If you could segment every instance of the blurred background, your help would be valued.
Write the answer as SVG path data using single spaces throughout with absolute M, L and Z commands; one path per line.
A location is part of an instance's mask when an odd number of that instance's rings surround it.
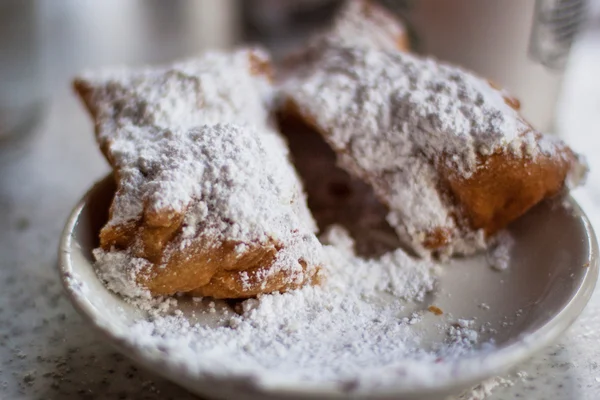
M 163 63 L 178 58 L 192 56 L 207 48 L 227 48 L 243 42 L 258 42 L 269 48 L 277 59 L 303 41 L 309 34 L 326 25 L 342 2 L 333 0 L 0 0 L 0 228 L 0 398 L 84 398 L 93 391 L 101 398 L 162 398 L 157 388 L 162 388 L 177 398 L 187 398 L 183 391 L 141 372 L 131 373 L 135 368 L 91 336 L 62 296 L 55 270 L 57 243 L 63 224 L 74 204 L 92 183 L 110 171 L 94 143 L 92 123 L 70 89 L 71 77 L 84 69 L 123 64 L 132 65 Z M 559 135 L 587 156 L 591 171 L 587 186 L 574 194 L 600 230 L 600 37 L 600 0 L 381 0 L 405 21 L 413 50 L 465 66 L 502 85 L 522 100 L 524 114 L 539 129 Z M 571 354 L 556 353 L 558 362 L 570 363 L 575 356 L 579 367 L 551 371 L 566 383 L 560 390 L 554 388 L 540 398 L 600 398 L 599 376 L 589 365 L 600 357 L 600 346 L 577 336 L 567 347 Z M 532 379 L 542 379 L 549 374 L 543 362 L 529 372 Z M 113 379 L 115 370 L 134 375 L 130 380 Z M 590 307 L 600 311 L 600 296 L 594 302 Z
M 260 43 L 270 49 L 276 59 L 300 44 L 309 35 L 328 23 L 343 0 L 174 0 L 62 0 L 46 1 L 24 0 L 0 0 L 0 139 L 18 131 L 30 131 L 57 93 L 67 88 L 69 79 L 84 68 L 120 64 L 136 65 L 162 63 L 178 58 L 192 56 L 207 48 L 226 48 L 244 42 Z M 572 45 L 585 23 L 597 24 L 599 0 L 502 0 L 498 1 L 462 0 L 380 0 L 405 22 L 413 51 L 431 55 L 469 68 L 507 88 L 521 100 L 525 116 L 540 130 L 555 131 L 555 107 L 559 99 Z

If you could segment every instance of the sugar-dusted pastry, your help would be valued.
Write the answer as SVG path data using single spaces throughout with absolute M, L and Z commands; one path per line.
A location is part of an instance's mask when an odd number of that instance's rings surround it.
M 198 295 L 220 298 L 241 298 L 294 288 L 315 281 L 320 263 L 320 245 L 313 232 L 316 228 L 307 208 L 301 185 L 287 157 L 287 146 L 270 124 L 268 107 L 272 100 L 268 59 L 262 51 L 242 49 L 231 53 L 209 53 L 200 58 L 163 67 L 134 70 L 115 70 L 84 75 L 75 81 L 75 87 L 94 119 L 97 139 L 104 154 L 114 170 L 117 186 L 108 221 L 100 232 L 100 248 L 95 251 L 99 276 L 106 281 L 111 289 L 128 296 L 169 294 L 193 291 Z
M 339 46 L 366 47 L 392 50 L 391 49 L 406 51 L 410 49 L 408 33 L 403 23 L 386 9 L 371 0 L 349 0 L 344 5 L 336 17 L 330 29 L 324 34 L 317 36 L 316 42 L 324 41 L 328 46 L 335 45 Z
M 337 154 L 338 164 L 351 174 L 372 186 L 376 195 L 389 209 L 387 219 L 403 242 L 422 255 L 432 253 L 471 253 L 486 246 L 486 239 L 543 199 L 556 194 L 567 184 L 576 184 L 585 173 L 585 167 L 576 155 L 560 140 L 540 134 L 520 116 L 518 102 L 485 80 L 459 68 L 397 50 L 366 45 L 363 39 L 353 46 L 350 38 L 337 45 L 335 40 L 320 40 L 317 49 L 312 42 L 310 56 L 288 67 L 280 80 L 285 113 L 296 115 L 318 130 Z M 331 36 L 338 36 L 335 28 Z
M 347 46 L 354 47 L 358 46 L 391 50 L 409 51 L 410 46 L 408 33 L 403 23 L 389 11 L 372 0 L 347 0 L 337 14 L 331 26 L 326 30 L 313 36 L 307 45 L 286 55 L 280 68 L 283 72 L 289 68 L 306 62 L 319 56 L 321 50 L 332 46 L 341 47 Z

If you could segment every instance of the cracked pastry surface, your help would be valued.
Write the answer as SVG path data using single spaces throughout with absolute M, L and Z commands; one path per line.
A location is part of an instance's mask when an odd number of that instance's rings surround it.
M 358 41 L 318 40 L 308 45 L 310 55 L 286 67 L 280 78 L 284 113 L 298 116 L 318 130 L 337 154 L 338 164 L 351 174 L 372 186 L 377 196 L 389 209 L 387 218 L 403 242 L 421 255 L 462 253 L 468 254 L 486 247 L 486 239 L 543 199 L 560 192 L 566 183 L 575 184 L 585 175 L 586 166 L 563 142 L 535 131 L 518 113 L 518 102 L 489 82 L 457 67 L 382 46 L 364 39 Z M 330 35 L 337 37 L 335 26 Z
M 271 124 L 269 110 L 273 95 L 269 79 L 269 59 L 261 50 L 242 49 L 230 53 L 212 52 L 199 58 L 163 67 L 134 70 L 113 70 L 84 75 L 75 81 L 75 87 L 94 118 L 97 138 L 101 148 L 114 170 L 117 186 L 108 221 L 100 233 L 100 248 L 95 251 L 97 272 L 116 291 L 125 295 L 161 295 L 193 291 L 205 296 L 241 298 L 274 291 L 291 289 L 314 281 L 321 261 L 321 247 L 313 232 L 317 230 L 308 210 L 300 182 L 287 157 L 287 146 Z

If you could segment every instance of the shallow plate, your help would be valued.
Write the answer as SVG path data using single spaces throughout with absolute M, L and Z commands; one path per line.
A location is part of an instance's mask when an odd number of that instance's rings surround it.
M 560 202 L 546 202 L 533 209 L 509 228 L 517 243 L 512 250 L 509 270 L 501 272 L 491 270 L 484 255 L 454 260 L 444 267 L 437 290 L 423 304 L 414 305 L 407 313 L 434 304 L 445 312 L 441 318 L 427 312 L 419 326 L 425 347 L 440 340 L 440 325 L 462 318 L 475 320 L 488 328 L 480 339 L 495 341 L 497 348 L 481 355 L 447 363 L 441 367 L 448 369 L 447 379 L 441 379 L 433 385 L 384 387 L 368 393 L 354 393 L 352 397 L 375 399 L 392 398 L 429 399 L 457 393 L 489 377 L 503 373 L 556 339 L 579 315 L 592 294 L 598 274 L 598 252 L 597 243 L 588 219 L 570 197 Z M 99 229 L 106 220 L 114 189 L 113 178 L 107 177 L 93 187 L 75 208 L 66 225 L 60 245 L 60 271 L 65 288 L 76 309 L 119 350 L 140 364 L 178 383 L 197 394 L 231 399 L 286 398 L 348 398 L 347 390 L 335 385 L 291 385 L 283 387 L 258 387 L 242 379 L 214 376 L 197 376 L 184 365 L 168 358 L 164 353 L 142 348 L 122 339 L 133 322 L 146 318 L 145 314 L 107 290 L 94 274 L 91 250 L 97 246 Z M 190 304 L 183 304 L 184 313 L 195 307 L 204 307 L 203 303 Z

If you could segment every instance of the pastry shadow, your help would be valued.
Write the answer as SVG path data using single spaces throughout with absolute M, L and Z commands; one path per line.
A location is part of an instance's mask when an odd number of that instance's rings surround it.
M 347 229 L 354 240 L 357 255 L 368 258 L 377 258 L 388 252 L 401 248 L 406 250 L 398 238 L 396 232 L 386 221 L 387 209 L 376 197 L 371 186 L 351 176 L 336 164 L 336 154 L 315 130 L 299 119 L 293 116 L 279 114 L 277 120 L 280 130 L 288 142 L 292 161 L 304 185 L 308 206 L 322 234 L 332 225 L 340 225 Z

